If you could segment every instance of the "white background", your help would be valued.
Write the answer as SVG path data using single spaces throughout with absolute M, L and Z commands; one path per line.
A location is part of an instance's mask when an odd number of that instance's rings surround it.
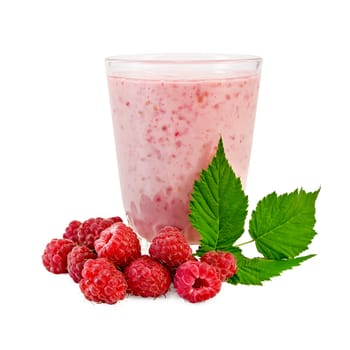
M 147 349 L 297 349 L 316 348 L 349 349 L 349 233 L 349 131 L 350 55 L 348 51 L 350 27 L 346 1 L 223 1 L 157 0 L 137 1 L 28 1 L 4 0 L 0 6 L 0 178 L 0 232 L 1 238 L 0 349 L 104 349 L 142 348 Z M 99 216 L 124 215 L 121 202 L 104 63 L 104 58 L 110 55 L 146 52 L 209 52 L 255 54 L 264 57 L 263 71 L 250 171 L 247 189 L 252 208 L 257 200 L 273 190 L 283 194 L 301 186 L 310 191 L 322 187 L 317 203 L 317 235 L 307 252 L 319 255 L 261 287 L 225 285 L 218 297 L 192 306 L 171 292 L 168 297 L 154 300 L 130 297 L 114 306 L 92 304 L 84 299 L 77 286 L 68 277 L 49 274 L 41 264 L 41 253 L 50 238 L 61 236 L 69 220 Z

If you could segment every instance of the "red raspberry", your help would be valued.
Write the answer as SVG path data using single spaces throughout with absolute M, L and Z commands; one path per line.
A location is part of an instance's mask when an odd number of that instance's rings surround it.
M 74 221 L 71 221 L 65 230 L 64 235 L 63 233 L 63 238 L 69 239 L 75 242 L 78 242 L 78 230 L 81 224 L 81 222 L 76 220 L 72 220 Z
M 74 281 L 78 283 L 81 279 L 82 278 L 81 274 L 85 263 L 88 259 L 95 259 L 97 258 L 97 254 L 86 246 L 75 246 L 68 255 L 67 260 L 67 267 L 69 275 L 71 276 Z
M 124 271 L 128 286 L 132 294 L 144 297 L 158 297 L 168 292 L 171 282 L 170 272 L 160 263 L 156 260 L 146 255 L 144 255 L 129 264 Z
M 232 277 L 237 271 L 237 265 L 235 257 L 231 253 L 227 252 L 219 251 L 211 251 L 206 253 L 201 257 L 201 261 L 203 261 L 216 268 L 216 269 L 219 274 L 221 281 L 224 281 L 230 277 Z
M 168 267 L 168 269 L 171 275 L 172 279 L 174 278 L 177 268 L 178 267 Z M 189 259 L 186 261 L 198 261 L 198 260 L 195 256 L 191 255 Z
M 113 222 L 113 223 L 122 222 L 122 219 L 118 216 L 114 216 L 116 217 L 111 217 L 106 219 L 109 220 Z
M 114 224 L 103 231 L 100 236 L 95 242 L 95 249 L 99 257 L 107 258 L 117 265 L 120 266 L 124 266 L 141 256 L 141 249 L 140 242 L 135 232 L 128 226 L 123 223 L 119 222 Z
M 89 249 L 94 249 L 94 243 L 96 239 L 100 236 L 101 232 L 116 222 L 121 222 L 122 220 L 118 217 L 106 219 L 99 217 L 96 218 L 91 218 L 87 220 L 82 223 L 78 230 L 78 243 L 81 245 L 86 245 Z
M 180 265 L 191 258 L 192 254 L 191 248 L 185 237 L 178 228 L 169 226 L 162 229 L 153 239 L 149 248 L 150 256 L 156 259 L 165 264 L 170 268 L 179 266 Z
M 67 273 L 67 257 L 68 253 L 72 250 L 75 244 L 72 240 L 66 239 L 53 239 L 47 244 L 42 257 L 43 266 L 44 265 L 48 271 L 56 274 Z
M 122 272 L 116 269 L 112 262 L 104 258 L 99 258 L 95 259 L 86 260 L 82 273 L 82 278 L 79 283 L 80 288 L 84 295 L 88 300 L 100 303 L 114 304 L 118 301 L 124 299 L 126 295 L 127 285 L 126 281 Z
M 193 303 L 203 301 L 213 297 L 221 290 L 221 281 L 215 268 L 204 262 L 195 261 L 188 261 L 179 266 L 174 277 L 174 286 L 178 294 L 185 299 Z

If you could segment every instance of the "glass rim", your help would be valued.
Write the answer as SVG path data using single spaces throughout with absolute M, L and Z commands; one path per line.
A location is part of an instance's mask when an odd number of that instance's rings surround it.
M 236 54 L 226 54 L 204 53 L 160 53 L 150 54 L 129 54 L 110 56 L 105 58 L 105 63 L 122 64 L 131 64 L 164 65 L 184 65 L 188 64 L 193 65 L 221 64 L 230 64 L 248 62 L 262 62 L 262 58 L 256 55 Z
M 224 79 L 236 77 L 250 76 L 260 74 L 263 59 L 257 56 L 249 55 L 217 54 L 193 53 L 163 53 L 161 54 L 137 54 L 113 56 L 107 57 L 105 61 L 107 76 L 129 79 L 166 80 L 166 81 L 179 80 L 207 80 L 220 78 Z

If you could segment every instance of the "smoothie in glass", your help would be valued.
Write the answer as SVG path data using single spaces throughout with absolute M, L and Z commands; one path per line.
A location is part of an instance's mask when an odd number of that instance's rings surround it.
M 106 60 L 107 65 L 108 81 L 123 203 L 129 223 L 141 237 L 150 240 L 164 226 L 171 225 L 181 228 L 190 243 L 197 243 L 199 237 L 197 232 L 192 228 L 188 218 L 190 194 L 195 180 L 199 178 L 200 171 L 207 167 L 215 152 L 220 135 L 223 139 L 226 155 L 235 172 L 241 179 L 244 187 L 247 177 L 252 140 L 260 77 L 261 58 L 249 56 L 219 56 L 173 57 L 166 56 L 142 56 L 112 57 Z

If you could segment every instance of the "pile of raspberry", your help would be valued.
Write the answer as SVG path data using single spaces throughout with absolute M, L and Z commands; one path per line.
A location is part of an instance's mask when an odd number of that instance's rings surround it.
M 167 226 L 160 230 L 150 243 L 148 254 L 142 254 L 140 241 L 136 233 L 118 217 L 105 218 L 97 217 L 82 222 L 75 220 L 70 222 L 64 233 L 62 238 L 55 238 L 48 243 L 42 255 L 42 263 L 48 271 L 57 274 L 68 273 L 74 282 L 78 283 L 81 291 L 87 299 L 93 302 L 113 304 L 125 298 L 127 294 L 145 297 L 158 297 L 167 293 L 171 287 L 172 283 L 178 295 L 192 303 L 204 301 L 213 297 L 220 291 L 222 283 L 236 273 L 237 269 L 236 261 L 233 255 L 227 252 L 213 251 L 205 253 L 199 260 L 193 256 L 191 247 L 179 228 Z

